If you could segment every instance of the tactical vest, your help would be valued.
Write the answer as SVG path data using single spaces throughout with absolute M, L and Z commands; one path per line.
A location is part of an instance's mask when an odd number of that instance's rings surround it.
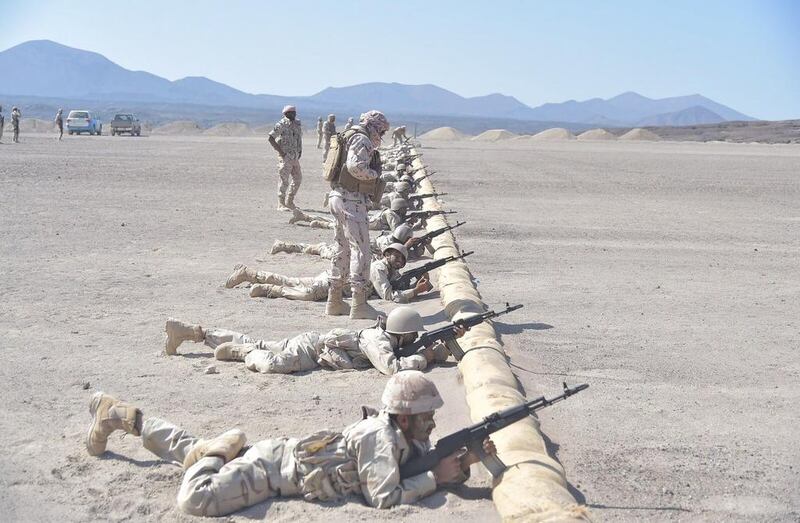
M 329 154 L 323 168 L 323 176 L 325 180 L 330 182 L 332 187 L 338 185 L 348 191 L 369 195 L 373 202 L 379 202 L 386 183 L 380 180 L 380 175 L 382 171 L 382 166 L 379 153 L 377 149 L 373 151 L 370 163 L 370 168 L 378 173 L 379 177 L 372 180 L 361 180 L 354 177 L 345 166 L 350 139 L 356 134 L 361 134 L 368 137 L 367 133 L 362 128 L 352 128 L 331 138 Z

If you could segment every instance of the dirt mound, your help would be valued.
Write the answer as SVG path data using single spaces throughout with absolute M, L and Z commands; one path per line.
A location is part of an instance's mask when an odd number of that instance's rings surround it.
M 153 129 L 151 134 L 156 135 L 199 135 L 203 133 L 203 129 L 194 121 L 174 121 Z
M 549 128 L 534 135 L 529 139 L 532 141 L 550 141 L 571 140 L 576 138 L 569 130 L 562 128 Z
M 268 125 L 263 125 L 256 127 L 252 129 L 253 133 L 257 135 L 265 135 L 272 131 L 274 127 L 274 125 L 266 124 Z
M 623 135 L 619 137 L 619 140 L 634 141 L 659 141 L 661 138 L 654 133 L 648 130 L 640 128 L 634 128 Z
M 586 131 L 577 136 L 577 140 L 616 140 L 617 138 L 615 135 L 604 129 L 599 128 Z
M 472 140 L 476 141 L 480 141 L 493 142 L 511 139 L 518 135 L 504 129 L 495 129 L 493 130 L 488 130 L 472 138 Z
M 469 136 L 452 127 L 438 127 L 440 128 L 433 129 L 423 134 L 419 138 L 423 140 L 455 141 L 467 139 Z
M 202 132 L 202 134 L 212 136 L 238 137 L 247 136 L 253 136 L 253 131 L 249 126 L 243 123 L 226 122 L 214 126 Z

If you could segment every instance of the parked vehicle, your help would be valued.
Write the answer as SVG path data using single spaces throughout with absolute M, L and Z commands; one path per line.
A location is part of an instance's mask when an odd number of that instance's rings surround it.
M 85 132 L 91 135 L 102 135 L 102 122 L 98 119 L 94 117 L 90 111 L 82 110 L 71 110 L 66 121 L 67 130 L 70 135 L 75 134 L 80 134 Z
M 128 113 L 122 113 L 116 115 L 110 123 L 112 136 L 126 133 L 132 135 L 140 136 L 141 132 L 141 123 L 135 115 Z

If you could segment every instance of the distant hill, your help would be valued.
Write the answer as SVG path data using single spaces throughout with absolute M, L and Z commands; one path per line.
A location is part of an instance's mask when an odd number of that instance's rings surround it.
M 291 97 L 247 93 L 204 77 L 189 77 L 173 81 L 145 72 L 125 69 L 97 53 L 72 48 L 47 40 L 24 42 L 0 53 L 0 71 L 13 73 L 0 75 L 0 91 L 7 99 L 11 95 L 66 100 L 87 100 L 94 104 L 102 102 L 109 106 L 132 106 L 134 102 L 142 104 L 196 105 L 198 113 L 203 106 L 206 113 L 196 115 L 196 120 L 219 121 L 208 115 L 207 107 L 240 109 L 233 112 L 245 119 L 242 113 L 260 110 L 272 114 L 288 103 L 298 103 L 302 118 L 314 120 L 316 116 L 333 112 L 343 115 L 357 115 L 365 110 L 377 107 L 391 114 L 556 123 L 572 129 L 595 127 L 623 127 L 639 125 L 693 125 L 734 120 L 753 120 L 752 118 L 698 94 L 660 99 L 651 99 L 634 92 L 628 92 L 606 100 L 597 98 L 580 102 L 573 100 L 561 103 L 549 103 L 532 108 L 511 96 L 496 94 L 467 98 L 432 84 L 414 85 L 375 82 L 345 87 L 329 87 L 310 97 Z

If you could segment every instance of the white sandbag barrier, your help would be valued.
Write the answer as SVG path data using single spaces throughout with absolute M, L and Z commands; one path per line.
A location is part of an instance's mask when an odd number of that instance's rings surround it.
M 563 467 L 548 455 L 538 419 L 529 417 L 493 434 L 492 438 L 496 445 L 499 458 L 509 467 L 502 475 L 494 480 L 492 496 L 496 508 L 504 521 L 561 522 L 590 520 L 586 506 L 579 505 L 568 489 Z M 459 342 L 466 354 L 459 364 L 465 389 L 466 398 L 473 422 L 477 422 L 496 411 L 523 403 L 525 399 L 509 366 L 507 357 L 491 322 L 487 321 L 471 329 Z M 487 311 L 466 264 L 462 259 L 447 264 L 438 270 L 438 286 L 446 313 L 454 321 L 466 313 Z M 449 231 L 432 239 L 433 257 L 437 259 L 460 254 L 454 235 Z M 431 231 L 448 225 L 444 216 L 435 216 L 427 220 L 426 230 Z M 419 193 L 436 192 L 433 185 L 427 177 L 419 183 Z M 424 200 L 424 210 L 440 210 L 441 206 L 434 198 Z M 426 175 L 422 161 L 418 158 L 411 164 L 420 170 L 415 173 L 415 179 Z

